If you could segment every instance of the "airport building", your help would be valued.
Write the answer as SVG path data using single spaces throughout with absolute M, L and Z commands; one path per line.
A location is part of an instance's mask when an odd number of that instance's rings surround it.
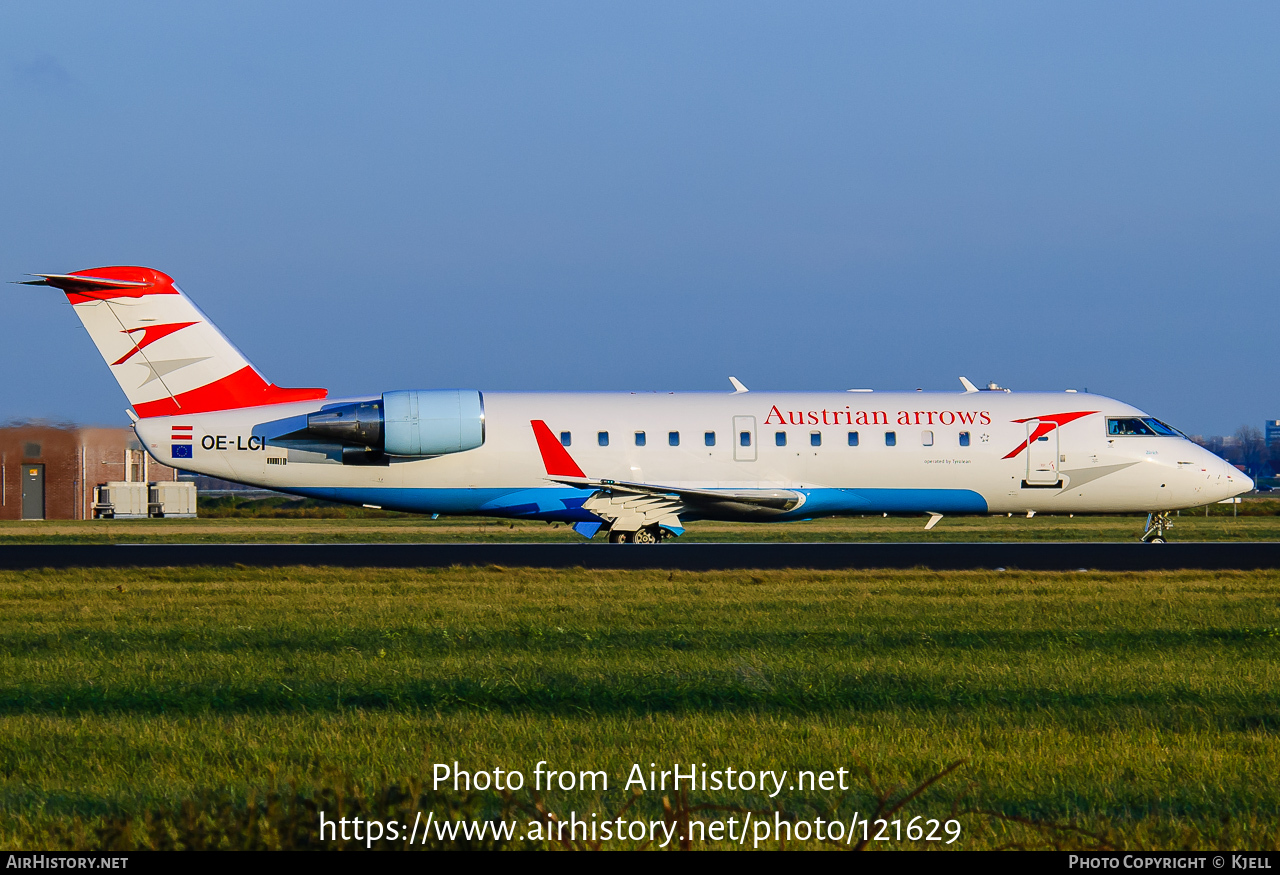
M 129 511 L 119 516 L 193 516 L 195 512 L 195 486 L 177 483 L 177 470 L 153 461 L 144 450 L 130 428 L 87 428 L 40 425 L 20 425 L 0 429 L 0 520 L 34 519 L 67 520 L 93 519 L 97 516 L 114 516 L 111 492 L 130 502 Z M 164 513 L 166 501 L 174 513 Z
M 1264 426 L 1264 443 L 1269 447 L 1280 441 L 1280 420 L 1266 420 Z

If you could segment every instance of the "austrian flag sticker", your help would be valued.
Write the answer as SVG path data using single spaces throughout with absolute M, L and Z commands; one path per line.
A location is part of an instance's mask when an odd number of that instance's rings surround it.
M 193 427 L 189 425 L 173 425 L 171 435 L 171 459 L 191 459 L 193 455 Z

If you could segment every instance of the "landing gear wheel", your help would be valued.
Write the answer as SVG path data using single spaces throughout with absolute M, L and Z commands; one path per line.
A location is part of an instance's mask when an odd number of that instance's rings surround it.
M 634 531 L 610 531 L 608 537 L 609 543 L 657 544 L 662 540 L 665 534 L 660 527 L 647 527 Z
M 1166 543 L 1165 531 L 1172 526 L 1169 512 L 1155 512 L 1148 515 L 1146 527 L 1141 539 L 1145 543 Z

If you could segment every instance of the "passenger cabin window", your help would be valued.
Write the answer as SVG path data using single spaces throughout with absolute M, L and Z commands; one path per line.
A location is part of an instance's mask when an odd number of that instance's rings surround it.
M 635 434 L 635 445 L 638 447 L 642 447 L 646 445 L 646 434 L 642 431 L 637 431 Z
M 716 444 L 716 435 L 714 431 L 709 431 L 704 434 L 704 444 L 708 447 L 714 447 Z
M 932 430 L 924 430 L 922 433 L 922 445 L 927 447 L 933 445 L 934 441 L 934 436 Z
M 605 447 L 609 446 L 609 433 L 606 431 L 600 431 L 598 434 L 598 446 Z
M 775 444 L 779 447 L 785 447 L 787 443 L 786 433 L 783 430 L 775 433 Z
M 1107 430 L 1109 435 L 1114 436 L 1180 436 L 1179 432 L 1161 421 L 1150 417 L 1141 418 L 1108 418 L 1107 423 Z
M 848 446 L 855 447 L 859 445 L 859 433 L 856 431 L 850 431 L 848 434 Z
M 563 446 L 567 447 L 571 445 L 571 432 L 567 431 L 562 431 L 560 434 L 560 441 Z
M 812 447 L 821 447 L 822 437 L 820 432 L 815 431 L 810 433 L 810 443 Z
M 751 447 L 751 431 L 742 431 L 739 436 L 740 446 L 745 447 Z
M 970 446 L 970 433 L 966 431 L 959 432 L 959 445 L 962 447 L 966 447 Z
M 885 446 L 896 446 L 896 432 L 888 431 L 885 434 Z
M 680 436 L 678 431 L 670 431 L 668 437 L 669 446 L 678 447 L 680 443 Z

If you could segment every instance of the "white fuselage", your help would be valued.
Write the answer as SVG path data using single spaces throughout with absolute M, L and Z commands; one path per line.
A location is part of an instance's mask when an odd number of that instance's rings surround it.
M 134 427 L 146 448 L 161 462 L 208 475 L 290 493 L 417 512 L 472 513 L 573 521 L 595 519 L 580 506 L 590 491 L 551 480 L 530 423 L 544 421 L 586 477 L 703 490 L 787 489 L 803 493 L 805 501 L 781 519 L 870 512 L 1153 512 L 1204 505 L 1250 491 L 1253 481 L 1224 461 L 1179 435 L 1151 436 L 1108 434 L 1107 418 L 1147 416 L 1134 407 L 1105 397 L 1080 393 L 978 393 L 483 393 L 484 443 L 475 449 L 423 458 L 392 458 L 379 465 L 342 464 L 341 455 L 279 439 L 313 413 L 342 400 L 312 401 L 139 420 Z M 190 456 L 175 459 L 174 443 L 191 446 Z

